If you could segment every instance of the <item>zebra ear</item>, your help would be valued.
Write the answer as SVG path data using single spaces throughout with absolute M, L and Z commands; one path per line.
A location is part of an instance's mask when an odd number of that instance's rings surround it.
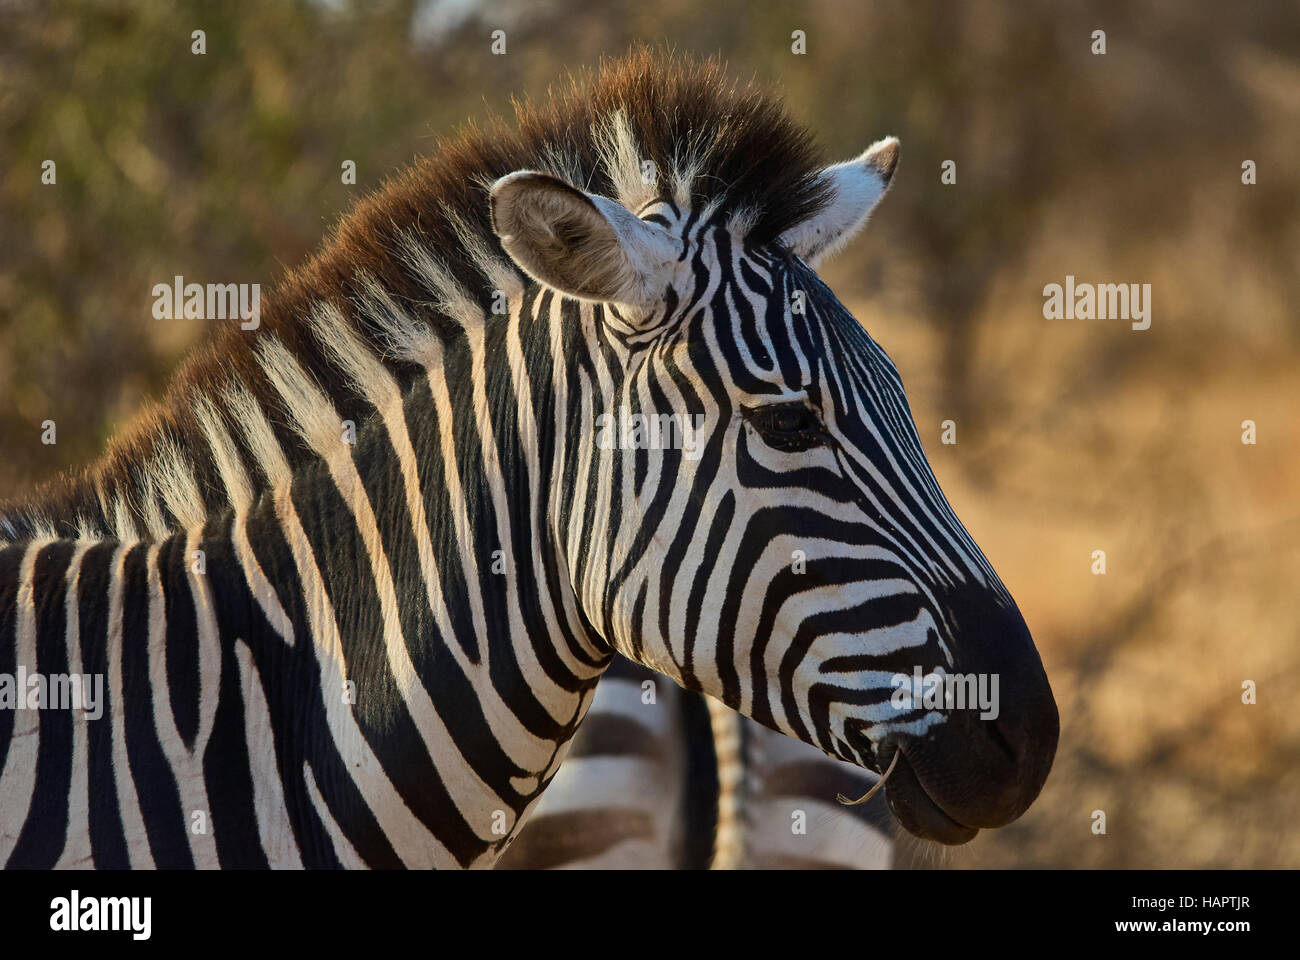
M 616 201 L 582 191 L 551 175 L 521 170 L 495 181 L 490 192 L 492 226 L 508 255 L 531 277 L 564 293 L 587 300 L 616 303 L 641 310 L 660 302 L 675 258 L 675 246 L 668 232 L 659 225 L 642 221 Z
M 781 237 L 783 244 L 812 266 L 841 249 L 866 223 L 871 213 L 888 188 L 898 162 L 899 140 L 889 137 L 876 142 L 857 158 L 827 167 L 822 175 L 831 182 L 832 196 L 826 206 L 813 218 L 787 230 Z

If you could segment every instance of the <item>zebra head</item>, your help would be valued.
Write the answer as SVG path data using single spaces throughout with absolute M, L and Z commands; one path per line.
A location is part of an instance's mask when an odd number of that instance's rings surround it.
M 925 458 L 896 367 L 812 269 L 859 231 L 887 188 L 897 163 L 898 142 L 888 138 L 851 161 L 823 169 L 810 215 L 770 238 L 754 238 L 744 210 L 721 213 L 680 190 L 636 199 L 597 196 L 546 172 L 519 171 L 494 182 L 491 220 L 506 252 L 540 286 L 528 309 L 562 316 L 566 369 L 557 454 L 563 483 L 550 503 L 554 533 L 582 614 L 611 647 L 772 727 L 846 760 L 881 772 L 898 755 L 887 790 L 896 819 L 917 836 L 954 844 L 1019 817 L 1041 790 L 1056 750 L 1059 716 L 1043 667 L 1017 606 L 944 497 Z

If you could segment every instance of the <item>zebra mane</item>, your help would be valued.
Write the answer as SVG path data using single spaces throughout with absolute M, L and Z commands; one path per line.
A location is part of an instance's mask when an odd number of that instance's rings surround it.
M 374 412 L 375 383 L 359 381 L 377 372 L 401 383 L 428 365 L 444 343 L 482 322 L 498 290 L 513 298 L 526 280 L 502 250 L 489 219 L 488 188 L 497 178 L 524 168 L 550 173 L 588 191 L 613 197 L 633 211 L 663 197 L 727 226 L 751 245 L 765 243 L 818 212 L 828 200 L 821 153 L 808 131 L 788 117 L 779 98 L 751 82 L 736 83 L 718 58 L 701 60 L 640 46 L 627 55 L 571 78 L 541 102 L 516 101 L 514 125 L 495 115 L 482 124 L 471 123 L 354 205 L 305 264 L 286 273 L 263 298 L 259 328 L 251 332 L 227 323 L 185 362 L 162 400 L 143 411 L 92 466 L 49 482 L 18 504 L 0 507 L 0 542 L 35 537 L 112 535 L 122 539 L 161 534 L 235 504 L 253 484 L 259 491 L 275 479 L 266 474 L 267 450 L 278 441 L 291 469 L 320 455 L 311 442 L 312 404 L 324 396 L 342 418 L 360 424 Z M 251 440 L 239 418 L 261 408 L 267 426 Z

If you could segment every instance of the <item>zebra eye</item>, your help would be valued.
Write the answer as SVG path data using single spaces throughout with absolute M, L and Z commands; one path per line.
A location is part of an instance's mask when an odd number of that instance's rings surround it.
M 825 432 L 815 412 L 801 401 L 781 404 L 771 404 L 753 408 L 743 408 L 746 419 L 758 432 L 766 443 L 775 449 L 787 452 L 803 451 L 825 443 L 827 439 Z

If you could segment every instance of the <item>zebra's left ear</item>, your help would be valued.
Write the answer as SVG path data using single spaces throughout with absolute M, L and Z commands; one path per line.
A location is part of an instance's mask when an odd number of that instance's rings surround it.
M 676 257 L 676 245 L 666 230 L 657 224 L 641 220 L 614 200 L 585 192 L 551 175 L 531 171 L 518 171 L 496 180 L 490 191 L 491 223 L 507 254 L 532 278 L 571 296 L 593 301 L 614 303 L 636 310 L 648 309 L 660 303 Z
M 886 192 L 898 162 L 899 141 L 892 136 L 875 143 L 857 158 L 827 167 L 821 175 L 831 183 L 832 197 L 825 207 L 814 217 L 787 230 L 781 237 L 782 243 L 812 266 L 841 249 L 866 223 L 872 211 Z

